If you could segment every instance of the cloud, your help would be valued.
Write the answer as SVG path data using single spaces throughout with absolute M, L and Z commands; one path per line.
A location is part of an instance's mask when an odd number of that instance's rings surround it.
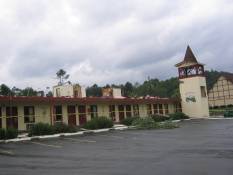
M 0 78 L 2 82 L 12 86 L 42 88 L 56 84 L 55 75 L 57 70 L 63 67 L 70 75 L 70 80 L 86 85 L 98 84 L 125 83 L 126 81 L 141 82 L 149 76 L 163 79 L 178 75 L 174 65 L 183 58 L 187 44 L 190 44 L 199 61 L 205 63 L 207 68 L 225 71 L 231 71 L 233 67 L 233 42 L 229 39 L 233 37 L 233 25 L 232 21 L 233 13 L 233 2 L 229 0 L 215 0 L 197 1 L 189 0 L 185 1 L 179 0 L 170 1 L 144 0 L 126 0 L 122 1 L 108 0 L 95 1 L 91 0 L 32 0 L 13 1 L 1 0 L 0 5 L 0 50 Z

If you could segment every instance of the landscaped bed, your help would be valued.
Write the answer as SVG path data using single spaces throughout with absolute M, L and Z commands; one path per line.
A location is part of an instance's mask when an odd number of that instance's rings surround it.
M 105 131 L 104 129 L 108 129 L 106 131 L 107 131 L 111 128 L 113 128 L 113 121 L 106 117 L 96 117 L 89 121 L 85 124 L 83 126 L 83 131 L 81 128 L 74 126 L 70 126 L 66 124 L 62 123 L 57 123 L 53 126 L 45 123 L 38 123 L 32 126 L 29 131 L 28 134 L 28 140 L 35 137 L 40 136 L 44 138 L 48 137 L 49 138 L 56 137 L 64 135 L 72 135 L 72 133 L 77 134 L 82 134 L 89 131 L 93 131 L 100 132 Z M 124 119 L 121 123 L 129 127 L 117 127 L 120 129 L 126 129 L 130 128 L 139 129 L 171 129 L 176 128 L 178 127 L 177 123 L 173 122 L 173 120 L 188 119 L 189 117 L 182 113 L 173 113 L 175 114 L 171 114 L 168 118 L 167 116 L 155 115 L 143 118 L 139 117 L 131 117 Z M 18 131 L 14 129 L 8 128 L 10 129 L 0 129 L 0 140 L 4 140 L 17 138 L 18 136 Z

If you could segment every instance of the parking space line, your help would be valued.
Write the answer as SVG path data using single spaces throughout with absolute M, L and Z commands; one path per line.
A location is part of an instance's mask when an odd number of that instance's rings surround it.
M 43 146 L 55 148 L 62 148 L 62 146 L 56 145 L 47 144 L 39 142 L 29 142 L 31 143 Z
M 92 140 L 79 139 L 73 138 L 64 138 L 62 139 L 68 140 L 75 141 L 83 143 L 96 143 L 96 141 Z
M 13 151 L 7 150 L 0 150 L 0 155 L 8 155 L 13 156 L 14 155 Z
M 124 137 L 111 135 L 103 134 L 99 134 L 96 136 L 108 137 L 120 139 L 124 139 Z

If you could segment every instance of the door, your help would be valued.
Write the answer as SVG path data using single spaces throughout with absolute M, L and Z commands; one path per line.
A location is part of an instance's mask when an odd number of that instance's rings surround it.
M 76 125 L 76 113 L 75 106 L 71 105 L 69 106 L 67 106 L 68 118 L 68 124 L 69 126 L 73 126 Z
M 121 121 L 125 118 L 124 109 L 124 105 L 120 105 L 118 106 L 119 116 L 119 121 Z
M 6 107 L 6 118 L 7 118 L 6 120 L 7 128 L 13 128 L 18 129 L 18 114 L 17 107 Z
M 79 107 L 78 105 L 79 119 L 79 125 L 82 125 L 86 123 L 86 106 L 84 105 L 80 105 Z

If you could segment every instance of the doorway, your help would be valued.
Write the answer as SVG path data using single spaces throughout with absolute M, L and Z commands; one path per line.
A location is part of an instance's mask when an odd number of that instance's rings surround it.
M 84 105 L 80 105 L 78 106 L 79 120 L 79 125 L 82 125 L 86 123 L 86 106 Z
M 67 106 L 68 120 L 68 125 L 71 126 L 75 126 L 76 124 L 76 110 L 74 105 L 70 105 L 68 106 Z
M 6 107 L 6 124 L 7 128 L 11 128 L 18 129 L 18 112 L 17 107 L 13 106 L 14 107 L 8 107 L 10 106 Z

